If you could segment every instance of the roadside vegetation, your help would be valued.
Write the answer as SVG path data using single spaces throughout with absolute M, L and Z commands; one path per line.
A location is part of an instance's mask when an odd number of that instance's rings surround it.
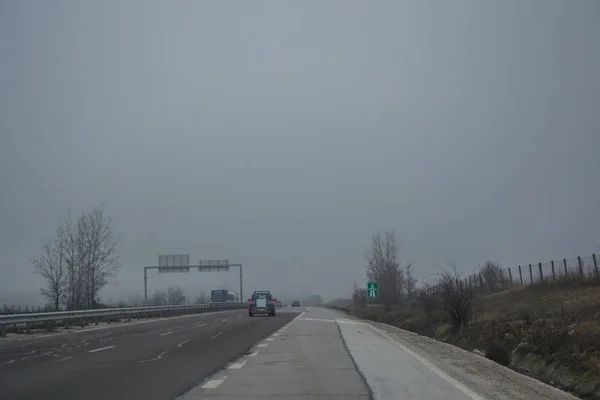
M 499 262 L 488 261 L 479 269 L 477 286 L 463 276 L 457 266 L 451 265 L 435 277 L 431 283 L 422 285 L 418 288 L 412 274 L 412 264 L 400 261 L 399 244 L 392 231 L 374 236 L 367 256 L 366 279 L 379 282 L 379 297 L 374 301 L 368 299 L 365 287 L 355 284 L 351 302 L 331 304 L 358 317 L 388 324 L 458 346 L 488 358 L 503 365 L 586 399 L 600 399 L 600 276 L 566 275 L 553 280 L 542 280 L 527 286 L 510 286 L 506 284 Z

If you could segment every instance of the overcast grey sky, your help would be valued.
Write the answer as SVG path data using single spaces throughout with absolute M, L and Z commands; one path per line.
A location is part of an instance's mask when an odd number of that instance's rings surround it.
M 77 214 L 103 202 L 121 236 L 119 286 L 103 292 L 108 299 L 143 292 L 142 266 L 156 263 L 158 253 L 190 253 L 192 259 L 225 258 L 245 264 L 245 288 L 319 292 L 326 296 L 349 296 L 353 282 L 364 282 L 364 255 L 373 233 L 393 228 L 402 242 L 403 257 L 414 262 L 419 278 L 439 270 L 436 265 L 453 261 L 466 272 L 490 258 L 507 266 L 593 253 L 600 242 L 600 2 L 591 0 L 319 1 L 12 1 L 0 1 L 0 295 L 18 302 L 24 295 L 38 296 L 40 283 L 28 260 L 39 252 L 41 239 L 52 234 L 57 220 L 71 210 Z M 237 285 L 237 274 L 199 274 L 149 277 L 149 289 L 181 282 L 188 292 L 223 284 Z

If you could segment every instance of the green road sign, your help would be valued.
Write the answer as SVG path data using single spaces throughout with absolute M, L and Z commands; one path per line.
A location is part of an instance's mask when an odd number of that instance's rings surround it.
M 377 298 L 378 296 L 378 283 L 376 282 L 368 282 L 367 287 L 367 294 L 369 298 Z

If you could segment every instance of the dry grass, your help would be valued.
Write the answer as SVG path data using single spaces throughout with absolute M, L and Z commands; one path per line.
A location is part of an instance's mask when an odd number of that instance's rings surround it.
M 439 299 L 431 296 L 386 310 L 381 308 L 354 309 L 353 313 L 360 317 L 390 324 L 457 345 L 469 350 L 478 349 L 483 351 L 488 358 L 556 386 L 574 392 L 582 398 L 600 399 L 600 278 L 579 279 L 570 278 L 523 287 L 516 287 L 495 293 L 479 294 L 475 304 L 474 315 L 470 325 L 457 333 L 448 328 L 448 318 L 440 312 Z

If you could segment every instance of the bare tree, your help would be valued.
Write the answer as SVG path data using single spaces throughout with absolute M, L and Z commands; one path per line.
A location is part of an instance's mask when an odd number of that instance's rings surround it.
M 142 306 L 144 305 L 144 301 L 141 295 L 137 294 L 133 294 L 135 295 L 130 296 L 128 300 L 128 303 L 130 307 L 135 307 Z
M 61 304 L 65 299 L 67 287 L 66 285 L 67 273 L 66 253 L 65 244 L 65 230 L 63 225 L 58 225 L 56 231 L 56 237 L 52 240 L 45 240 L 42 245 L 42 254 L 37 258 L 33 258 L 31 261 L 34 266 L 34 272 L 42 277 L 45 281 L 45 287 L 41 288 L 41 293 L 52 305 L 55 310 L 59 310 Z
M 365 257 L 368 263 L 367 268 L 367 278 L 372 281 L 378 282 L 379 294 L 378 302 L 385 304 L 396 304 L 401 298 L 405 282 L 404 270 L 401 268 L 401 264 L 399 250 L 399 244 L 393 231 L 384 232 L 384 236 L 377 234 L 373 236 L 372 241 L 371 248 L 367 253 Z
M 112 229 L 112 218 L 107 216 L 102 206 L 98 206 L 93 209 L 91 213 L 82 216 L 80 220 L 82 228 L 83 240 L 85 248 L 85 267 L 86 302 L 88 307 L 93 307 L 96 302 L 99 290 L 111 282 L 120 267 L 119 256 L 117 251 L 117 247 L 119 239 Z
M 481 267 L 480 272 L 484 282 L 484 285 L 492 292 L 498 291 L 500 288 L 502 280 L 502 273 L 500 263 L 492 261 L 488 261 Z
M 365 288 L 360 288 L 355 282 L 353 290 L 352 299 L 354 306 L 363 308 L 366 307 L 367 297 L 367 292 Z
M 408 299 L 409 299 L 413 298 L 415 294 L 416 288 L 417 279 L 415 278 L 414 277 L 413 272 L 413 268 L 412 263 L 408 263 L 405 268 L 406 281 L 405 286 L 406 294 Z
M 455 332 L 463 328 L 467 327 L 471 319 L 473 311 L 474 288 L 470 285 L 465 283 L 460 273 L 454 265 L 450 265 L 452 271 L 445 271 L 439 275 L 438 284 L 441 288 L 441 293 L 443 300 L 442 309 L 448 316 Z
M 179 286 L 174 286 L 167 288 L 166 294 L 167 300 L 167 304 L 170 305 L 181 305 L 185 303 L 186 298 L 184 294 L 183 289 Z
M 102 206 L 93 208 L 91 213 L 84 213 L 77 218 L 73 219 L 70 212 L 67 217 L 60 220 L 57 227 L 55 239 L 44 242 L 42 256 L 32 259 L 35 272 L 44 278 L 45 286 L 42 290 L 43 295 L 50 300 L 55 307 L 63 304 L 69 310 L 95 307 L 99 301 L 99 291 L 105 286 L 111 282 L 120 266 L 117 250 L 118 239 L 112 228 L 112 219 L 105 214 Z
M 197 298 L 195 302 L 197 304 L 205 304 L 209 303 L 209 299 L 207 295 L 203 292 L 197 297 Z
M 157 289 L 149 301 L 151 305 L 156 306 L 161 306 L 168 305 L 168 301 L 167 292 L 163 290 Z

